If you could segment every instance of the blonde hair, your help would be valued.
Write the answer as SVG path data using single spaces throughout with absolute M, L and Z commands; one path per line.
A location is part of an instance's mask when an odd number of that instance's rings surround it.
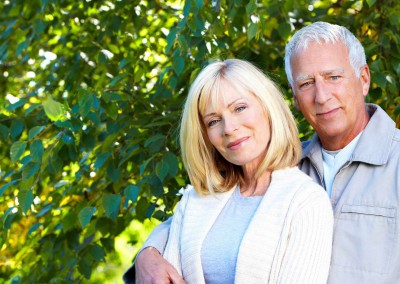
M 279 89 L 262 71 L 247 61 L 236 59 L 230 59 L 223 61 L 213 62 L 203 69 L 194 81 L 191 87 L 183 109 L 180 130 L 180 143 L 183 163 L 188 173 L 191 183 L 199 194 L 205 194 L 228 191 L 243 178 L 242 168 L 229 162 L 222 157 L 210 142 L 202 118 L 207 104 L 215 102 L 220 95 L 220 84 L 223 79 L 236 88 L 250 92 L 256 97 L 262 106 L 271 130 L 270 142 L 264 158 L 256 174 L 256 178 L 267 170 L 276 170 L 296 166 L 301 158 L 301 146 L 295 121 L 292 114 Z

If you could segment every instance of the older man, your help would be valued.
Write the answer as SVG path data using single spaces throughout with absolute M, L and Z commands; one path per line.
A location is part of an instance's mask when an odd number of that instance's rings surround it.
M 400 214 L 399 209 L 400 187 L 400 131 L 395 128 L 395 123 L 379 106 L 365 103 L 370 84 L 370 73 L 366 62 L 364 49 L 356 37 L 344 27 L 323 22 L 316 22 L 298 31 L 286 46 L 285 67 L 288 80 L 293 92 L 296 106 L 303 114 L 316 132 L 312 140 L 303 143 L 303 159 L 298 167 L 325 188 L 331 199 L 335 217 L 334 238 L 330 273 L 328 283 L 336 284 L 400 283 Z M 171 265 L 164 260 L 161 255 L 168 237 L 169 222 L 165 222 L 154 230 L 136 260 L 136 283 L 185 283 Z M 126 283 L 133 283 L 134 272 L 132 267 L 124 276 Z

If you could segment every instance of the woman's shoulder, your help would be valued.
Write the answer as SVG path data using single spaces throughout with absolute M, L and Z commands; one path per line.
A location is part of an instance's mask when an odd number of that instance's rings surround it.
M 302 203 L 306 202 L 307 203 L 317 200 L 324 203 L 329 202 L 330 204 L 329 198 L 324 188 L 319 185 L 310 177 L 304 173 L 296 167 L 291 168 L 287 168 L 279 171 L 275 174 L 278 176 L 280 182 L 284 183 L 287 188 L 292 190 L 293 194 L 293 201 L 296 201 Z

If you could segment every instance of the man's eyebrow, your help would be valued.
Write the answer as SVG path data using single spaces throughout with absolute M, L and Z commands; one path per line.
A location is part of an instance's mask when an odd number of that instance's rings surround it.
M 333 69 L 322 71 L 319 74 L 322 76 L 330 75 L 332 74 L 336 74 L 340 73 L 340 74 L 344 73 L 344 69 L 342 68 L 335 68 L 337 69 Z M 296 82 L 304 81 L 305 80 L 312 79 L 315 77 L 312 75 L 301 75 L 297 77 L 296 78 Z
M 314 78 L 314 76 L 312 75 L 301 75 L 296 77 L 296 82 L 304 81 L 305 80 Z

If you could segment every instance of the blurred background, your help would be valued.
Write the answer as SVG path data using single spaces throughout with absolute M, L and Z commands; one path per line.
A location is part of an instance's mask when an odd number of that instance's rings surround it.
M 170 216 L 179 198 L 179 190 L 188 183 L 179 155 L 177 131 L 182 104 L 192 80 L 207 63 L 215 59 L 238 58 L 250 60 L 280 85 L 297 120 L 301 139 L 309 139 L 313 132 L 304 119 L 295 109 L 283 68 L 284 48 L 293 32 L 314 21 L 324 21 L 344 25 L 356 35 L 364 45 L 372 76 L 372 85 L 366 101 L 380 104 L 400 126 L 400 52 L 400 1 L 366 0 L 360 1 L 198 0 L 176 1 L 149 0 L 113 1 L 83 0 L 2 0 L 0 6 L 0 283 L 122 283 L 122 273 L 130 266 L 137 251 L 154 226 Z

